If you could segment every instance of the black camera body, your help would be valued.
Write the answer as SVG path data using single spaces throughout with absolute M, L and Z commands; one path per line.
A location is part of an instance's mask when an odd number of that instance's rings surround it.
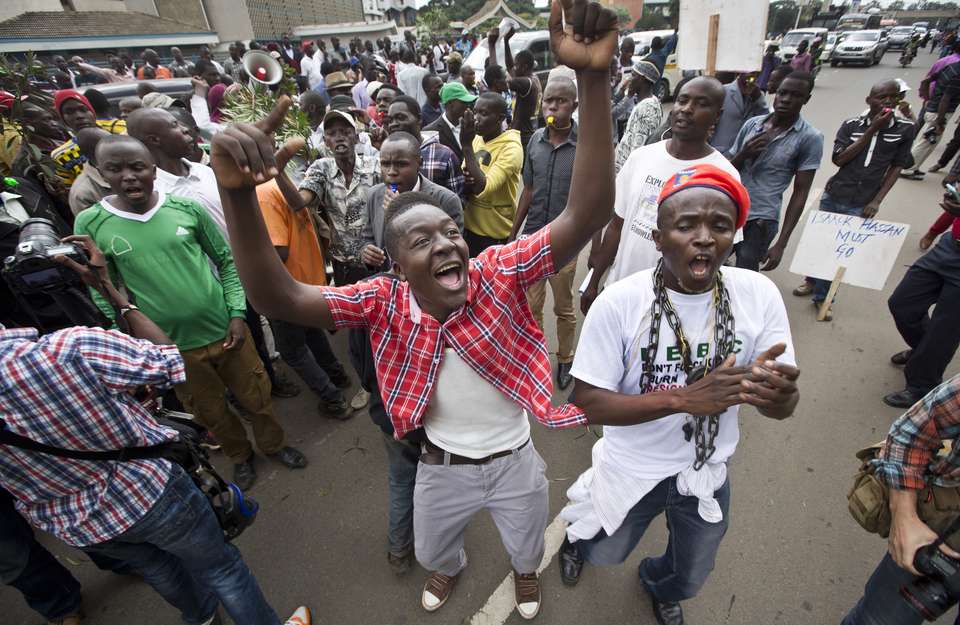
M 87 264 L 87 257 L 82 247 L 72 243 L 62 243 L 52 222 L 42 218 L 32 218 L 23 223 L 15 253 L 5 259 L 2 272 L 10 287 L 14 292 L 27 295 L 58 290 L 68 286 L 74 286 L 80 284 L 80 278 L 75 272 L 53 259 L 58 256 L 65 256 L 81 264 Z
M 947 555 L 940 550 L 937 543 L 918 548 L 914 558 L 914 568 L 923 576 L 900 588 L 900 594 L 910 605 L 928 621 L 934 621 L 956 604 L 960 596 L 960 561 Z

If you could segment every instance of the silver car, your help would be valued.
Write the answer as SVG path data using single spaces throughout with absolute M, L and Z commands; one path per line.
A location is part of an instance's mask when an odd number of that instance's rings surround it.
M 840 64 L 859 63 L 866 66 L 878 64 L 882 58 L 887 46 L 887 40 L 879 30 L 849 31 L 834 48 L 831 55 L 830 64 L 834 67 Z

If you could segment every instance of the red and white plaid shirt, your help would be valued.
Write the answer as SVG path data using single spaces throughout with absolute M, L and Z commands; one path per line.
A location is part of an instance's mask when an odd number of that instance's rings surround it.
M 0 324 L 0 427 L 35 441 L 56 447 L 84 451 L 108 451 L 128 447 L 157 445 L 177 437 L 175 432 L 160 425 L 129 393 L 142 385 L 163 387 L 185 381 L 184 363 L 175 345 L 157 345 L 114 331 L 83 327 L 68 328 L 39 338 L 36 330 L 27 328 L 6 329 Z M 49 532 L 71 545 L 84 546 L 103 542 L 121 534 L 145 515 L 163 493 L 172 465 L 165 459 L 143 459 L 122 462 L 74 460 L 0 444 L 0 484 L 17 499 L 17 509 L 36 527 Z
M 571 403 L 556 408 L 549 405 L 553 389 L 550 363 L 542 332 L 537 325 L 527 304 L 526 293 L 530 286 L 554 273 L 548 226 L 530 236 L 506 245 L 489 248 L 470 261 L 467 301 L 442 324 L 419 309 L 407 282 L 381 277 L 343 287 L 321 287 L 337 328 L 357 327 L 369 329 L 380 391 L 398 439 L 419 428 L 433 392 L 445 347 L 450 346 L 479 375 L 532 414 L 547 427 L 563 428 L 586 424 L 583 412 Z

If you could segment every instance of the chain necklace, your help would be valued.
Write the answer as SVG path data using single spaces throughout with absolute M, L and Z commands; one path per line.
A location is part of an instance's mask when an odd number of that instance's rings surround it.
M 648 344 L 644 358 L 644 368 L 640 382 L 640 392 L 648 392 L 652 389 L 656 358 L 659 347 L 661 322 L 664 317 L 676 336 L 681 355 L 687 385 L 693 384 L 722 363 L 735 348 L 735 324 L 730 305 L 729 293 L 723 283 L 722 274 L 718 271 L 713 291 L 713 303 L 715 311 L 714 342 L 714 354 L 705 364 L 694 368 L 691 347 L 684 332 L 678 316 L 669 298 L 663 279 L 663 263 L 661 258 L 653 275 L 654 297 L 651 306 L 651 324 Z M 683 429 L 686 440 L 695 439 L 696 459 L 692 468 L 699 471 L 716 450 L 715 443 L 719 430 L 719 414 L 713 415 L 692 415 L 692 421 L 684 424 Z

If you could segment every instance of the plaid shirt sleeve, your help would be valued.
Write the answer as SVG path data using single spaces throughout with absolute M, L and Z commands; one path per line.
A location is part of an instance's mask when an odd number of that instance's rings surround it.
M 344 328 L 360 328 L 369 327 L 376 315 L 382 301 L 381 292 L 386 289 L 384 280 L 380 278 L 376 278 L 340 287 L 319 287 L 329 308 L 337 329 Z
M 186 378 L 183 360 L 175 345 L 157 345 L 145 340 L 133 338 L 119 331 L 85 327 L 76 327 L 56 332 L 41 339 L 49 353 L 59 361 L 79 356 L 109 389 L 115 392 L 125 392 L 144 385 L 165 387 L 184 382 Z
M 935 389 L 894 422 L 888 435 L 883 451 L 874 465 L 878 476 L 886 482 L 890 488 L 898 490 L 920 490 L 926 485 L 931 461 L 945 440 L 954 440 L 960 437 L 960 376 L 956 376 Z
M 492 261 L 492 265 L 502 274 L 514 276 L 518 287 L 524 292 L 537 282 L 556 273 L 554 268 L 550 242 L 550 224 L 530 236 L 522 237 L 515 241 L 502 246 L 495 246 L 487 249 L 478 256 L 478 260 Z

